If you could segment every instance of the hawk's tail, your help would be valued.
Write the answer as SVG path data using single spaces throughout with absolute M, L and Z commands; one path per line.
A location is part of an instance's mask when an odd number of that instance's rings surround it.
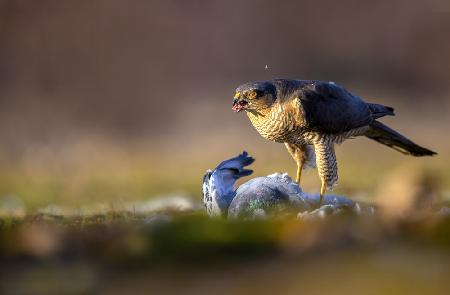
M 368 138 L 372 139 L 380 143 L 388 146 L 404 154 L 415 156 L 417 157 L 422 156 L 431 156 L 437 154 L 430 150 L 420 146 L 416 144 L 410 140 L 399 133 L 380 122 L 374 121 L 370 124 L 370 128 L 365 134 Z

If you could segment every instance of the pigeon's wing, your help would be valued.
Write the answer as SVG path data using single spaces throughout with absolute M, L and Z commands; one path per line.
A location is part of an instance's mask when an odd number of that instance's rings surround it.
M 233 172 L 233 176 L 236 180 L 237 179 L 241 177 L 250 175 L 253 171 L 248 169 L 243 168 L 249 165 L 250 165 L 254 162 L 254 158 L 248 155 L 247 151 L 243 151 L 243 153 L 233 158 L 226 160 L 222 162 L 217 166 L 215 170 L 232 170 Z
M 253 170 L 245 169 L 245 167 L 253 163 L 254 159 L 248 155 L 248 153 L 244 151 L 244 152 L 236 157 L 226 160 L 219 164 L 216 168 L 212 173 L 211 178 L 214 182 L 214 186 L 220 195 L 228 195 L 233 191 L 236 180 L 242 177 L 247 176 L 253 173 Z
M 303 86 L 298 98 L 306 127 L 313 131 L 326 133 L 337 134 L 348 131 L 352 129 L 368 125 L 373 121 L 372 113 L 368 105 L 358 97 L 352 94 L 342 87 L 333 83 L 314 81 Z

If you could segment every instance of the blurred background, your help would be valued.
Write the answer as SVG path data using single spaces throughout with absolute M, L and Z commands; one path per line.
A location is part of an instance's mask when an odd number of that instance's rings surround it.
M 407 157 L 366 139 L 349 140 L 337 149 L 341 182 L 335 191 L 357 198 L 374 198 L 395 175 L 417 171 L 426 171 L 440 197 L 450 197 L 450 158 L 448 132 L 450 108 L 450 3 L 444 0 L 414 1 L 381 0 L 377 1 L 346 0 L 342 1 L 131 1 L 109 0 L 75 1 L 41 0 L 0 0 L 0 201 L 3 206 L 14 206 L 31 210 L 52 204 L 81 208 L 103 204 L 117 206 L 124 202 L 149 199 L 155 196 L 181 195 L 200 200 L 201 178 L 205 170 L 245 149 L 257 159 L 254 167 L 256 176 L 280 171 L 294 174 L 296 167 L 283 145 L 266 141 L 257 134 L 244 114 L 235 114 L 230 110 L 235 87 L 247 81 L 276 78 L 316 79 L 335 81 L 370 102 L 382 103 L 395 108 L 397 116 L 382 121 L 421 144 L 438 152 L 438 156 L 431 158 Z M 318 190 L 319 182 L 316 172 L 311 170 L 304 178 L 303 187 L 308 191 Z

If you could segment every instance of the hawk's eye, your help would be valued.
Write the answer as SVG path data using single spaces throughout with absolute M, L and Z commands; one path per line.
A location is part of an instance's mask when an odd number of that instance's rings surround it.
M 248 92 L 247 96 L 249 99 L 254 99 L 258 97 L 258 92 L 255 90 L 251 90 L 253 91 L 249 91 L 249 94 Z

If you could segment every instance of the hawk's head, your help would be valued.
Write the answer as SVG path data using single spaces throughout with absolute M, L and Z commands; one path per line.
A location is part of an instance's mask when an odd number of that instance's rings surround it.
M 251 82 L 244 84 L 240 86 L 236 89 L 236 93 L 234 97 L 232 109 L 236 112 L 243 110 L 250 111 L 255 111 L 263 109 L 270 107 L 275 100 L 277 95 L 276 87 L 270 82 L 266 81 L 259 81 L 257 82 Z

